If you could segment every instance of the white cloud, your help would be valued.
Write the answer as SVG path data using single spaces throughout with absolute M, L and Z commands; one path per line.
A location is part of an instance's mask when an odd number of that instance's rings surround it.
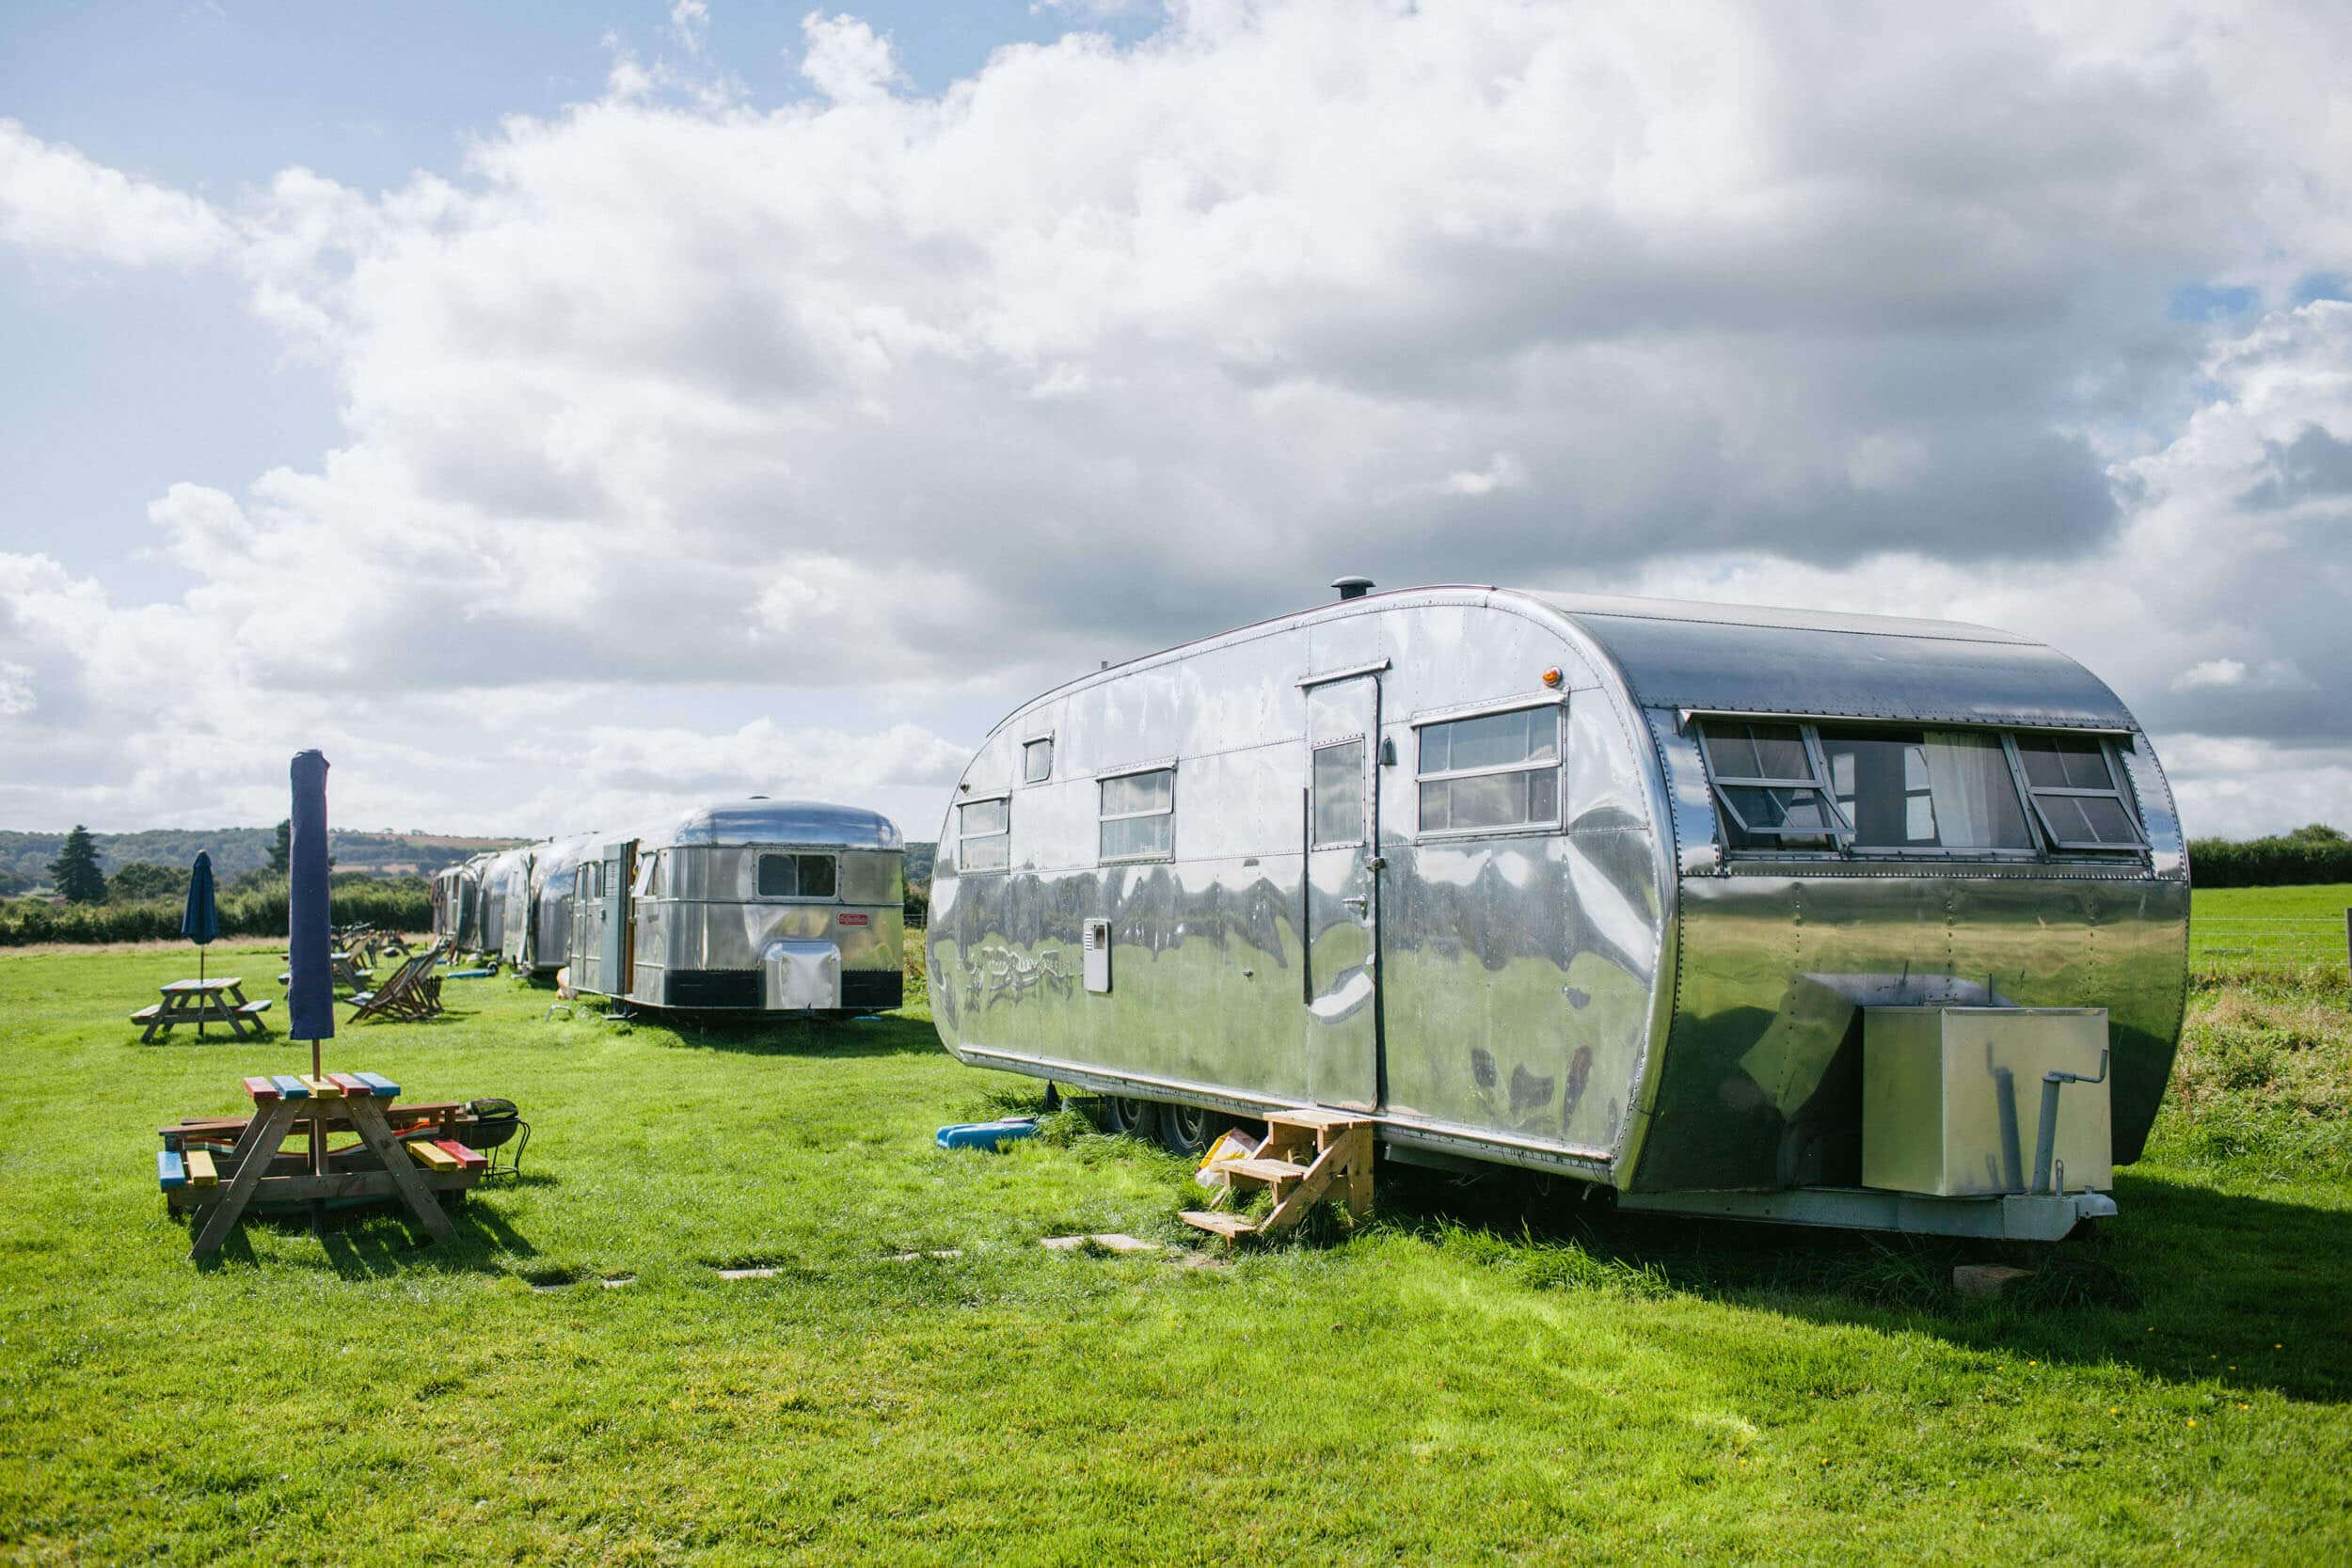
M 0 561 L 3 657 L 35 705 L 0 718 L 0 743 L 78 758 L 126 814 L 179 813 L 190 790 L 83 741 L 164 721 L 153 673 L 193 640 L 221 660 L 197 712 L 245 768 L 301 724 L 326 725 L 410 771 L 418 821 L 556 813 L 562 756 L 606 772 L 573 787 L 617 813 L 666 762 L 694 778 L 766 754 L 741 726 L 772 707 L 776 735 L 853 736 L 858 726 L 794 721 L 795 704 L 930 705 L 923 733 L 968 742 L 994 711 L 1061 674 L 1313 598 L 1331 576 L 1627 586 L 1980 618 L 2046 636 L 2086 658 L 2167 735 L 2287 752 L 2352 744 L 2352 717 L 2307 676 L 2345 667 L 2352 306 L 2285 304 L 2296 278 L 2352 266 L 2346 16 L 2322 9 L 1953 8 L 1869 27 L 1848 12 L 1466 3 L 1417 9 L 1311 1 L 1282 7 L 1185 6 L 1133 47 L 1092 34 L 1000 49 L 973 78 L 924 95 L 867 22 L 810 12 L 800 64 L 814 95 L 759 107 L 727 83 L 618 55 L 605 97 L 484 135 L 462 169 L 371 195 L 294 168 L 222 213 L 1 127 L 0 153 L 47 172 L 0 188 L 0 234 L 37 251 L 233 264 L 265 328 L 332 371 L 346 434 L 335 451 L 227 490 L 175 484 L 151 506 L 160 553 L 196 579 L 172 604 L 128 606 L 29 557 Z M 629 753 L 596 718 L 635 696 L 724 690 L 649 753 Z M 2267 309 L 2250 327 L 2166 319 L 2173 291 L 2189 282 L 2252 286 Z M 72 784 L 0 784 L 0 816 L 56 820 Z M 865 765 L 897 780 L 928 768 L 872 717 Z M 468 691 L 466 716 L 380 693 L 388 671 L 417 689 Z M 2259 813 L 2206 774 L 2192 811 Z M 673 14 L 684 48 L 708 23 L 691 3 Z
M 43 142 L 15 120 L 0 119 L 0 241 L 34 252 L 135 266 L 160 264 L 185 265 L 208 262 L 226 252 L 234 239 L 230 225 L 205 201 L 98 164 L 72 148 Z

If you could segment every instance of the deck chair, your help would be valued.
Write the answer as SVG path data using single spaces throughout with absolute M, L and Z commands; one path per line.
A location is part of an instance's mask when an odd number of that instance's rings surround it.
M 431 1018 L 442 1011 L 439 977 L 430 973 L 441 956 L 438 942 L 406 959 L 387 982 L 371 991 L 358 993 L 349 999 L 358 1007 L 349 1022 L 355 1022 L 373 1018 L 389 1018 L 411 1021 Z

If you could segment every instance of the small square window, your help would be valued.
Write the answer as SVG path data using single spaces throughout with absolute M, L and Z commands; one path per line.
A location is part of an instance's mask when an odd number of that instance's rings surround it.
M 1054 739 L 1048 736 L 1025 742 L 1023 749 L 1023 778 L 1025 783 L 1033 784 L 1046 781 L 1051 776 L 1054 752 Z

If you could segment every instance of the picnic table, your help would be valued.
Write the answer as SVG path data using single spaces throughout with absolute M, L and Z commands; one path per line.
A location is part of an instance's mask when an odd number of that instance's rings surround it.
M 216 1251 L 252 1202 L 269 1206 L 397 1196 L 434 1239 L 447 1241 L 454 1233 L 435 1195 L 477 1185 L 487 1168 L 487 1158 L 454 1136 L 464 1110 L 453 1102 L 393 1106 L 399 1086 L 376 1073 L 252 1076 L 244 1082 L 256 1112 L 248 1118 L 197 1118 L 160 1130 L 165 1146 L 157 1157 L 158 1180 L 171 1210 L 201 1220 L 190 1255 L 199 1259 Z M 322 1144 L 315 1155 L 280 1152 L 287 1135 L 300 1129 Z M 358 1145 L 337 1150 L 325 1142 L 332 1132 L 356 1132 Z
M 248 1002 L 244 995 L 240 977 L 175 980 L 160 986 L 161 1001 L 131 1015 L 131 1022 L 144 1025 L 141 1043 L 150 1043 L 183 1022 L 196 1024 L 200 1038 L 205 1023 L 225 1023 L 238 1039 L 247 1038 L 249 1028 L 254 1036 L 265 1036 L 267 1031 L 261 1015 L 272 1006 L 269 999 Z

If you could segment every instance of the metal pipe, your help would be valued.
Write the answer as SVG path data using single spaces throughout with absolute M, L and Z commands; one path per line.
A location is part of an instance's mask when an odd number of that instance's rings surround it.
M 2111 1051 L 2103 1048 L 2097 1074 L 2089 1076 L 2057 1069 L 2050 1070 L 2043 1075 L 2033 1193 L 2039 1195 L 2053 1192 L 2052 1180 L 2059 1090 L 2066 1084 L 2101 1084 L 2106 1079 Z

